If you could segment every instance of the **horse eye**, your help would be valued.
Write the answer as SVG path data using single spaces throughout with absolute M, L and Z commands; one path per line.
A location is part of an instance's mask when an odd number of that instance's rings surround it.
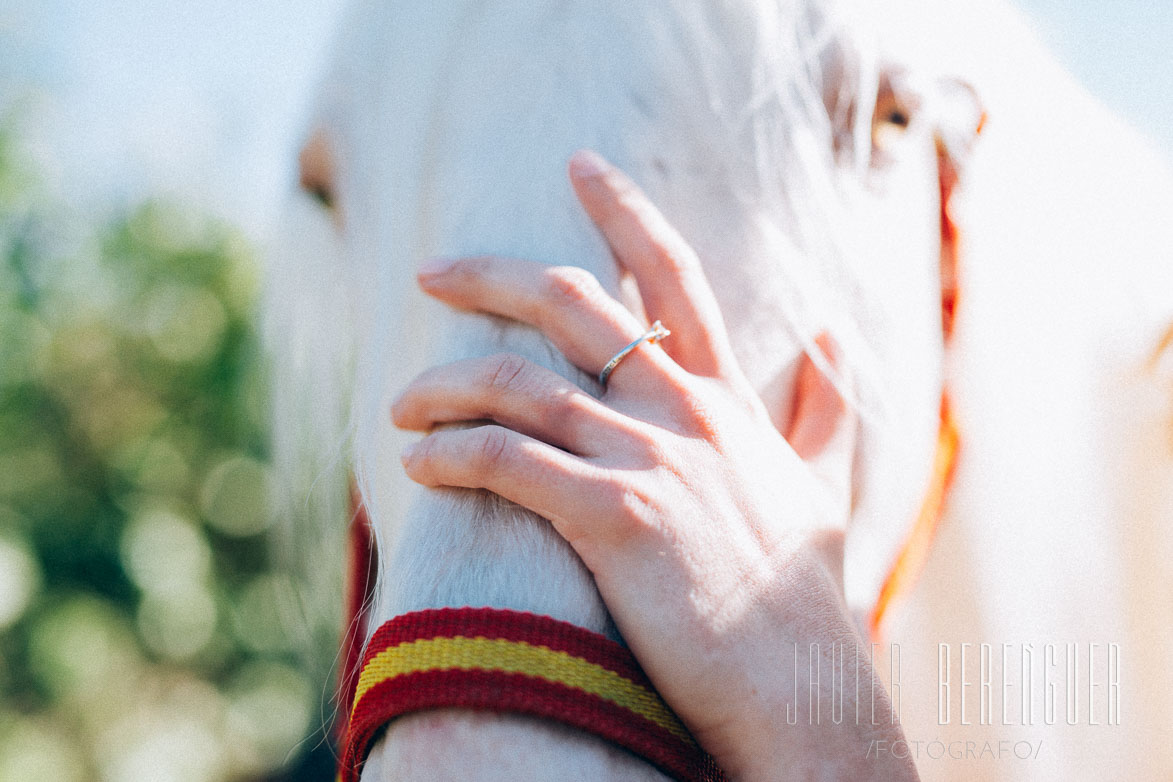
M 302 189 L 327 209 L 333 210 L 336 204 L 333 182 L 334 178 L 334 163 L 329 141 L 324 132 L 319 131 L 312 136 L 303 147 L 299 155 L 299 184 Z
M 910 119 L 907 112 L 900 108 L 896 108 L 889 112 L 885 120 L 888 123 L 905 129 L 909 125 Z
M 873 128 L 877 129 L 885 125 L 903 130 L 908 128 L 912 121 L 912 109 L 892 91 L 883 91 L 878 97 L 875 112 L 873 118 Z
M 872 139 L 873 153 L 877 160 L 883 161 L 885 153 L 891 152 L 894 146 L 908 130 L 913 123 L 916 105 L 915 98 L 896 88 L 895 82 L 898 77 L 894 75 L 885 75 L 881 80 L 872 121 Z
M 327 185 L 308 183 L 303 181 L 301 186 L 314 200 L 327 209 L 333 209 L 334 205 L 334 195 L 331 189 Z

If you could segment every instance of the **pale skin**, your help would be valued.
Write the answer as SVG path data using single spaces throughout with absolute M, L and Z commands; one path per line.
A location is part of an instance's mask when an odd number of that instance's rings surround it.
M 804 673 L 812 643 L 825 659 L 834 644 L 867 649 L 843 601 L 841 576 L 854 421 L 833 385 L 808 363 L 800 373 L 790 425 L 782 434 L 736 363 L 716 302 L 695 253 L 626 176 L 593 153 L 577 153 L 569 167 L 574 191 L 623 268 L 635 278 L 649 320 L 661 320 L 673 333 L 658 345 L 642 344 L 616 368 L 599 400 L 559 375 L 511 354 L 472 359 L 430 369 L 411 382 L 392 405 L 393 421 L 401 428 L 429 433 L 402 454 L 407 475 L 424 486 L 481 488 L 495 492 L 549 520 L 585 562 L 626 641 L 664 698 L 733 780 L 832 779 L 916 780 L 911 760 L 867 752 L 873 741 L 899 742 L 901 727 L 888 718 L 888 697 L 863 658 L 845 661 L 846 681 L 862 680 L 860 720 L 854 719 L 854 688 L 847 693 L 846 718 L 837 726 L 824 714 L 816 721 L 808 708 L 808 681 L 795 678 L 794 652 Z M 615 353 L 647 330 L 647 326 L 581 269 L 496 257 L 430 261 L 418 272 L 422 290 L 453 307 L 498 315 L 535 326 L 580 369 L 595 375 Z M 472 428 L 434 430 L 441 423 L 476 422 Z M 819 340 L 832 363 L 837 359 L 831 341 Z

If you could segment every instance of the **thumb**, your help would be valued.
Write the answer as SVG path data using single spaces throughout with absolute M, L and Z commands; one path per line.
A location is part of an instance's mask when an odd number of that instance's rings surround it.
M 852 469 L 857 431 L 857 417 L 849 400 L 852 396 L 851 379 L 845 372 L 838 345 L 827 332 L 823 332 L 813 341 L 821 354 L 817 362 L 808 352 L 802 358 L 798 373 L 794 413 L 786 439 L 796 452 L 828 486 L 838 496 L 843 496 L 850 505 Z M 832 375 L 838 375 L 838 383 L 832 379 Z

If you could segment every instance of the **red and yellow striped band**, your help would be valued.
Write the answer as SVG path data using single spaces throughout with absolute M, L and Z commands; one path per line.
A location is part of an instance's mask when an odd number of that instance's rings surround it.
M 359 770 L 374 736 L 388 721 L 407 713 L 434 708 L 453 707 L 525 714 L 555 720 L 606 739 L 646 759 L 674 779 L 690 782 L 717 782 L 725 777 L 661 699 L 627 648 L 598 634 L 546 616 L 493 608 L 446 608 L 409 613 L 387 622 L 376 631 L 365 652 L 355 694 L 341 768 L 343 782 L 357 782 Z

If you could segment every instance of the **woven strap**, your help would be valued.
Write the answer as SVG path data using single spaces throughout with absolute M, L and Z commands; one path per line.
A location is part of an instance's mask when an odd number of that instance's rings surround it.
M 365 653 L 357 685 L 341 767 L 342 782 L 354 782 L 374 736 L 388 721 L 410 712 L 447 707 L 525 714 L 557 721 L 608 740 L 644 758 L 675 779 L 690 782 L 717 782 L 724 779 L 711 757 L 704 753 L 656 692 L 627 648 L 598 634 L 545 616 L 492 608 L 447 608 L 409 613 L 389 621 L 377 629 Z

